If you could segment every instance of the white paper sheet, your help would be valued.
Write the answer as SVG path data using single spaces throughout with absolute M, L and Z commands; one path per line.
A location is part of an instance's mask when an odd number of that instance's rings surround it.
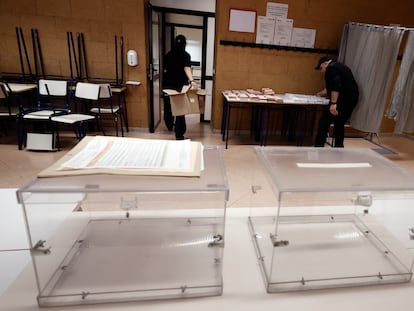
M 314 48 L 314 44 L 316 35 L 316 29 L 296 28 L 294 27 L 292 31 L 291 46 L 300 47 L 310 48 Z
M 293 19 L 289 19 L 277 17 L 275 22 L 275 26 L 273 43 L 276 45 L 290 45 L 291 41 L 292 32 L 293 26 Z
M 88 143 L 84 149 L 62 165 L 62 168 L 68 169 L 99 168 L 158 168 L 181 169 L 186 169 L 190 168 L 190 140 L 179 141 L 157 140 L 127 140 L 129 141 L 118 140 L 110 141 L 102 139 L 94 139 Z
M 263 44 L 273 44 L 273 40 L 275 27 L 275 18 L 273 17 L 262 16 L 258 16 L 257 30 L 256 39 L 256 43 Z
M 372 167 L 370 163 L 364 162 L 360 162 L 362 163 L 297 163 L 297 167 L 302 168 L 326 168 L 330 169 L 335 168 L 347 168 L 345 169 L 352 168 L 367 168 Z
M 256 16 L 256 11 L 239 10 L 235 9 L 230 9 L 229 31 L 244 32 L 253 33 L 255 32 Z
M 287 18 L 288 12 L 288 4 L 280 3 L 268 2 L 267 5 L 266 16 L 277 17 Z

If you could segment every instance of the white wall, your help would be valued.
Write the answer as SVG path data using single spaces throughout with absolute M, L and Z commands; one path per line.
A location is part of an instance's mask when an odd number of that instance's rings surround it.
M 161 0 L 151 0 L 150 3 L 155 6 L 173 8 L 190 10 L 208 12 L 215 12 L 216 0 Z
M 175 35 L 181 34 L 185 36 L 187 41 L 186 50 L 191 56 L 191 60 L 201 62 L 202 46 L 202 34 L 203 34 L 201 29 L 189 28 L 176 27 L 176 33 Z

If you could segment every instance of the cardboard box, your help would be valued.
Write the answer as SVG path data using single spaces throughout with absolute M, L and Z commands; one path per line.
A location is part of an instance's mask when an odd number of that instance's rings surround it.
M 200 112 L 199 105 L 199 101 L 198 90 L 196 89 L 190 89 L 187 93 L 188 98 L 190 102 L 190 108 L 191 114 L 199 114 Z
M 204 114 L 205 112 L 205 98 L 207 94 L 207 90 L 205 89 L 201 89 L 197 90 L 198 103 L 200 114 Z
M 200 113 L 198 103 L 198 99 L 197 90 L 190 90 L 191 86 L 187 85 L 182 88 L 181 92 L 177 92 L 176 90 L 169 89 L 165 89 L 162 91 L 170 97 L 171 108 L 173 116 L 177 116 L 189 114 L 196 114 Z
M 49 151 L 53 151 L 54 149 L 53 143 L 54 139 L 53 138 L 53 134 L 33 133 L 27 133 L 26 149 L 29 150 Z

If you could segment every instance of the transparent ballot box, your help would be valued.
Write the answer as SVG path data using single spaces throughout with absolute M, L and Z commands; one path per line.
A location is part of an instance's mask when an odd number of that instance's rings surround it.
M 275 196 L 273 207 L 250 208 L 249 225 L 253 241 L 268 293 L 340 287 L 407 282 L 411 280 L 413 267 L 413 254 L 414 241 L 410 232 L 414 227 L 414 176 L 383 156 L 370 149 L 278 147 L 256 147 L 256 153 L 266 172 Z
M 23 207 L 38 290 L 38 302 L 40 306 L 57 306 L 174 298 L 183 298 L 222 295 L 222 272 L 226 203 L 228 199 L 228 187 L 220 147 L 204 147 L 204 168 L 199 177 L 143 176 L 100 174 L 90 175 L 37 178 L 17 191 L 18 199 Z
M 17 203 L 15 193 L 15 189 L 9 188 L 4 189 L 0 189 L 0 196 L 2 200 L 1 204 L 0 231 L 0 298 L 10 285 L 27 265 L 30 260 L 30 256 L 28 250 L 28 245 L 22 210 Z

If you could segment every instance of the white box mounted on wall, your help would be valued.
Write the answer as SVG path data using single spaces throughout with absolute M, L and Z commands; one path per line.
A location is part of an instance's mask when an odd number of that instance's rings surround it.
M 129 50 L 127 53 L 127 61 L 129 66 L 137 66 L 138 64 L 138 59 L 137 52 L 134 50 Z

